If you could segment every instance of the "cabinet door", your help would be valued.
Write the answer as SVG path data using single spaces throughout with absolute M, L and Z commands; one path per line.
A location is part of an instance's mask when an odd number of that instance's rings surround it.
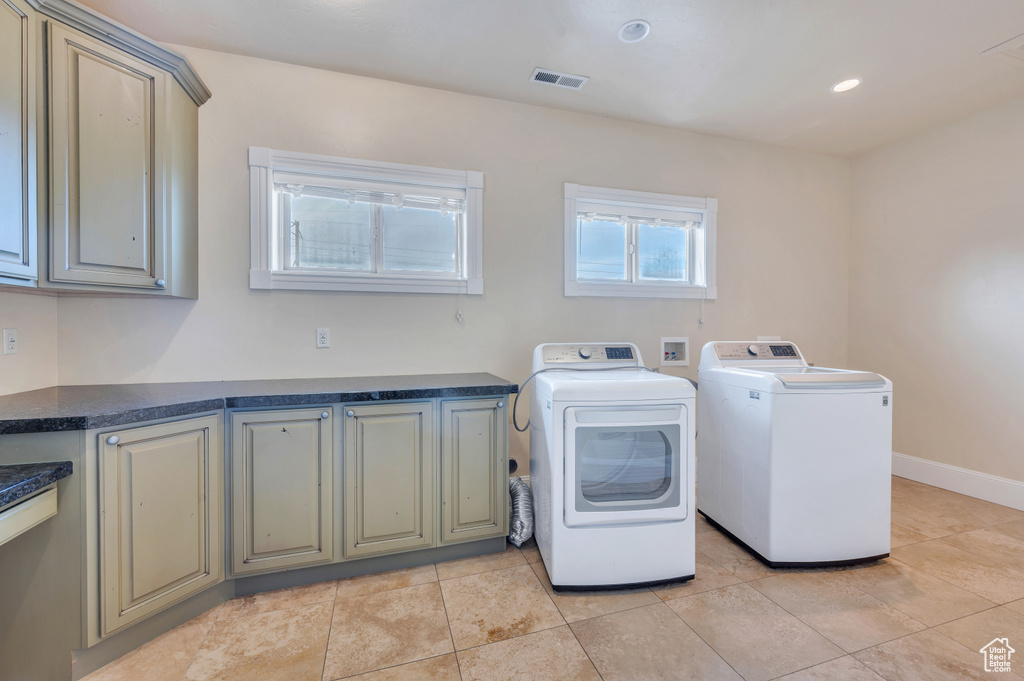
M 34 13 L 19 0 L 0 0 L 0 282 L 6 276 L 22 279 L 34 279 L 38 275 L 35 254 L 36 237 L 35 138 L 35 76 Z
M 345 554 L 349 557 L 429 546 L 433 545 L 434 524 L 433 413 L 430 401 L 429 402 L 345 407 L 345 532 Z
M 161 289 L 165 284 L 164 183 L 166 174 L 164 140 L 167 76 L 163 71 L 50 21 L 49 41 L 51 181 L 50 279 L 54 281 Z
M 328 409 L 234 413 L 231 418 L 232 522 L 232 569 L 235 574 L 292 567 L 333 560 L 333 416 Z
M 442 542 L 453 542 L 508 534 L 507 412 L 503 398 L 478 400 L 451 400 L 442 402 L 441 440 L 442 444 L 441 469 L 442 518 L 441 533 Z
M 212 416 L 100 435 L 100 547 L 101 635 L 107 635 L 196 592 L 223 580 L 223 465 L 219 417 Z

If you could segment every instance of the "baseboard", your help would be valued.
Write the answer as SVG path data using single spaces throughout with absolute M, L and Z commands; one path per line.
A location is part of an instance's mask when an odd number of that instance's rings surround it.
M 899 453 L 892 452 L 892 471 L 894 475 L 955 492 L 1005 506 L 1024 511 L 1024 482 L 1018 481 Z

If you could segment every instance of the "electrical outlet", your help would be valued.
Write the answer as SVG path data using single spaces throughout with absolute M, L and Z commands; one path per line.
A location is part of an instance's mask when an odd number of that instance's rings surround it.
M 316 328 L 316 348 L 330 348 L 330 328 Z
M 13 328 L 2 329 L 3 354 L 8 355 L 17 354 L 18 350 L 18 342 L 17 329 Z

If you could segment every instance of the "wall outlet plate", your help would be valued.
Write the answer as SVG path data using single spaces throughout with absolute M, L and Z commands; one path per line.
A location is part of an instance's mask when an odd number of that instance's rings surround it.
M 2 342 L 3 348 L 2 353 L 5 355 L 17 354 L 18 350 L 18 343 L 17 328 L 6 328 L 2 330 Z
M 330 348 L 330 328 L 316 328 L 316 348 Z

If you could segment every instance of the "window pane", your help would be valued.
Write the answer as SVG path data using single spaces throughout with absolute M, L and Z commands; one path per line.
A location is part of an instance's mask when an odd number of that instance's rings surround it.
M 371 242 L 371 205 L 364 203 L 355 203 L 351 205 L 345 200 L 308 196 L 299 196 L 291 199 L 291 215 L 292 223 L 289 235 L 292 260 L 287 266 L 309 268 L 336 268 L 368 271 L 372 269 Z
M 657 499 L 664 495 L 672 481 L 672 450 L 664 433 L 657 430 L 617 431 L 601 428 L 577 428 L 578 483 L 583 498 L 593 503 L 601 503 Z
M 639 254 L 639 278 L 650 280 L 687 280 L 687 232 L 686 228 L 664 225 L 657 226 L 643 224 L 639 226 L 638 246 Z
M 577 255 L 577 279 L 627 280 L 626 242 L 626 228 L 624 224 L 594 220 L 589 222 L 578 218 L 578 233 L 579 251 Z
M 457 270 L 456 247 L 457 240 L 458 216 L 452 213 L 445 215 L 438 211 L 405 207 L 400 211 L 391 205 L 383 208 L 383 223 L 384 270 L 445 272 L 455 274 Z

